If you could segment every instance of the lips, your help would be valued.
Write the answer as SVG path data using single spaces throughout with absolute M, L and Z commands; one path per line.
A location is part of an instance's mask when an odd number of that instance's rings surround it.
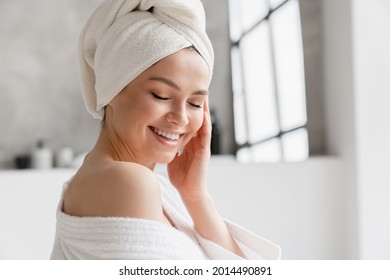
M 170 132 L 160 129 L 159 129 L 155 127 L 150 127 L 153 132 L 158 135 L 165 138 L 166 139 L 170 141 L 176 141 L 180 138 L 181 134 L 181 133 Z

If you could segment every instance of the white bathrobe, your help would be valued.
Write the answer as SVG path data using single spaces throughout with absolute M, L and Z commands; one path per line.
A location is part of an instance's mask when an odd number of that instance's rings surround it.
M 163 209 L 173 223 L 175 228 L 156 221 L 135 218 L 115 217 L 79 217 L 67 215 L 62 211 L 63 199 L 68 183 L 65 184 L 57 210 L 56 234 L 51 259 L 122 259 L 145 260 L 172 259 L 242 259 L 242 258 L 203 237 L 194 229 L 192 220 L 180 198 L 179 194 L 166 177 L 159 175 Z M 229 230 L 247 259 L 280 259 L 281 251 L 279 247 L 231 222 L 225 220 Z

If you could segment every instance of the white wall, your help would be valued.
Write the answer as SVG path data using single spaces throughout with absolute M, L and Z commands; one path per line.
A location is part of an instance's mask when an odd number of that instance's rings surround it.
M 55 226 L 55 212 L 59 199 L 63 183 L 74 173 L 70 170 L 53 170 L 49 172 L 31 171 L 0 171 L 0 259 L 49 259 L 54 238 Z
M 352 4 L 352 10 L 354 74 L 356 116 L 357 162 L 358 189 L 360 209 L 360 257 L 364 259 L 390 259 L 390 135 L 390 82 L 390 38 L 389 34 L 390 20 L 389 14 L 390 10 L 390 2 L 386 0 L 377 0 L 373 1 L 355 0 Z
M 306 162 L 252 165 L 240 164 L 228 157 L 214 157 L 210 164 L 209 188 L 221 213 L 227 218 L 269 239 L 282 247 L 284 259 L 338 259 L 344 257 L 344 242 L 342 237 L 343 223 L 342 185 L 340 184 L 342 173 L 338 159 L 332 158 L 313 158 Z M 73 170 L 54 170 L 46 172 L 30 171 L 0 171 L 0 259 L 49 259 L 54 236 L 55 213 L 62 185 L 73 174 Z
M 214 158 L 210 165 L 210 174 L 209 187 L 220 212 L 226 217 L 269 239 L 282 247 L 282 259 L 345 259 L 345 242 L 343 233 L 344 217 L 344 203 L 342 178 L 343 172 L 339 159 L 326 157 L 312 158 L 305 162 L 265 164 L 239 164 L 235 161 L 224 158 Z
M 353 79 L 352 42 L 350 4 L 349 0 L 342 1 L 334 0 L 322 0 L 323 12 L 323 21 L 324 87 L 326 133 L 326 140 L 327 152 L 332 155 L 339 156 L 344 170 L 343 183 L 346 199 L 344 202 L 345 210 L 343 214 L 346 222 L 344 231 L 347 249 L 347 258 L 354 259 L 358 258 L 358 218 L 356 164 L 356 159 L 355 118 L 355 101 Z
M 345 235 L 347 243 L 347 257 L 363 259 L 390 259 L 390 205 L 387 201 L 390 197 L 390 176 L 389 172 L 390 162 L 390 130 L 389 126 L 390 114 L 388 107 L 390 103 L 390 88 L 389 84 L 390 64 L 390 39 L 388 35 L 390 2 L 383 0 L 370 1 L 356 0 L 323 0 L 324 28 L 324 66 L 326 95 L 327 141 L 330 153 L 339 156 L 344 170 L 346 221 Z

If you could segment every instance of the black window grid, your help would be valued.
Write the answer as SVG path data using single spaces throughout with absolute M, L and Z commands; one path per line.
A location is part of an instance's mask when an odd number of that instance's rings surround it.
M 307 122 L 301 125 L 294 126 L 294 127 L 287 130 L 282 129 L 278 87 L 277 80 L 277 76 L 276 72 L 273 34 L 272 30 L 272 26 L 269 22 L 271 16 L 275 13 L 282 7 L 291 0 L 285 0 L 275 7 L 269 9 L 267 14 L 254 23 L 251 27 L 244 31 L 237 40 L 231 40 L 231 50 L 234 48 L 238 48 L 238 52 L 240 56 L 239 63 L 240 61 L 240 70 L 242 85 L 242 92 L 244 101 L 244 105 L 247 109 L 246 93 L 245 86 L 245 72 L 244 70 L 242 53 L 240 50 L 240 42 L 249 34 L 261 24 L 267 21 L 268 23 L 267 25 L 269 29 L 268 33 L 270 37 L 268 41 L 270 45 L 271 54 L 272 74 L 276 107 L 276 114 L 278 130 L 276 134 L 254 141 L 250 141 L 249 138 L 250 133 L 249 120 L 248 110 L 245 110 L 245 121 L 246 141 L 241 144 L 236 142 L 236 148 L 235 146 L 236 154 L 240 150 L 245 148 L 249 148 L 271 141 L 269 140 L 277 139 L 281 140 L 284 134 L 285 135 L 300 129 L 307 129 Z M 285 159 L 283 147 L 281 142 L 279 146 L 280 150 L 281 158 Z

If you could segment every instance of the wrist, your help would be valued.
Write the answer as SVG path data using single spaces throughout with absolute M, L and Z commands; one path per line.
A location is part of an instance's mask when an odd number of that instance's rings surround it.
M 203 191 L 191 192 L 192 193 L 179 192 L 181 198 L 186 205 L 193 204 L 198 204 L 209 200 L 210 199 L 210 195 L 207 190 L 201 190 Z

